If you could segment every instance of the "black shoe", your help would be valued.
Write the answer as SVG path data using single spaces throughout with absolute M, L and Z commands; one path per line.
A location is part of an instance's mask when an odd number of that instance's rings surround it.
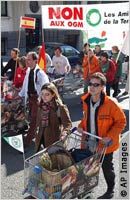
M 123 93 L 122 94 L 123 96 L 128 95 L 128 92 L 126 91 Z
M 119 94 L 121 91 L 119 88 L 117 92 Z
M 113 93 L 113 97 L 116 97 L 118 94 L 117 93 Z
M 112 192 L 108 191 L 101 196 L 96 199 L 109 199 L 113 198 L 114 194 L 114 193 L 115 192 L 111 191 Z

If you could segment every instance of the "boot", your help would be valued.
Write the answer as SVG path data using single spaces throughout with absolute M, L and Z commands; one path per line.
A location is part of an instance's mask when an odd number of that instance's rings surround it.
M 109 191 L 111 190 L 107 190 L 103 195 L 97 198 L 98 199 L 112 199 L 114 195 L 114 191 L 113 190 Z

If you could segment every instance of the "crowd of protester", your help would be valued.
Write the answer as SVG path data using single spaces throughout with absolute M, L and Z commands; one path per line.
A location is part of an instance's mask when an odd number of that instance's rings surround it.
M 114 92 L 112 97 L 117 97 L 120 92 L 119 84 L 122 73 L 122 65 L 125 56 L 120 52 L 117 46 L 112 46 L 112 56 L 110 57 L 106 51 L 101 50 L 100 45 L 96 45 L 94 50 L 90 48 L 90 44 L 85 43 L 83 49 L 80 53 L 80 62 L 83 69 L 84 87 L 84 96 L 82 96 L 84 116 L 79 125 L 78 131 L 82 133 L 84 131 L 88 131 L 95 135 L 102 136 L 104 143 L 112 139 L 113 144 L 107 149 L 102 166 L 104 175 L 107 185 L 107 189 L 106 193 L 98 198 L 103 199 L 112 198 L 114 193 L 115 179 L 115 174 L 113 166 L 113 152 L 119 148 L 119 136 L 123 130 L 126 124 L 126 118 L 116 99 L 111 97 L 110 89 L 113 88 Z M 51 83 L 48 76 L 38 65 L 38 57 L 40 54 L 41 46 L 39 46 L 38 53 L 34 52 L 30 52 L 25 56 L 19 57 L 19 51 L 16 47 L 11 50 L 11 58 L 5 67 L 2 67 L 1 75 L 3 81 L 5 77 L 12 82 L 12 88 L 18 93 L 11 99 L 16 101 L 17 99 L 24 98 L 25 104 L 29 102 L 30 124 L 27 135 L 24 139 L 25 148 L 31 145 L 33 138 L 35 138 L 35 151 L 39 152 L 42 144 L 45 147 L 60 139 L 64 141 L 66 137 L 70 132 L 72 127 L 72 123 L 68 108 L 62 101 L 55 85 Z M 47 69 L 54 67 L 55 77 L 56 78 L 62 77 L 71 72 L 71 67 L 67 58 L 62 55 L 62 51 L 60 47 L 56 47 L 54 51 L 55 54 L 52 59 L 46 53 Z M 123 95 L 128 95 L 128 85 L 129 77 L 128 75 L 125 91 Z M 10 68 L 11 72 L 7 73 Z

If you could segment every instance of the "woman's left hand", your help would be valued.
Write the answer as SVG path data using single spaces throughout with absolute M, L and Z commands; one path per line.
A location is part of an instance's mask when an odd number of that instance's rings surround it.
M 62 135 L 60 138 L 61 141 L 65 141 L 67 136 L 68 135 Z

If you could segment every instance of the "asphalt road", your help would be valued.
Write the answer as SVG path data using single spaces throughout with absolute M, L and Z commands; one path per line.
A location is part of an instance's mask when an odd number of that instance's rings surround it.
M 23 155 L 21 154 L 10 146 L 2 139 L 1 142 L 1 199 L 21 199 L 28 198 L 28 195 L 22 196 L 22 192 L 24 188 L 24 168 Z M 70 92 L 70 94 L 68 95 L 64 95 L 64 101 L 68 106 L 71 116 L 71 118 L 73 122 L 73 126 L 77 126 L 82 117 L 82 106 L 80 98 L 81 94 L 82 96 L 83 89 L 81 89 L 74 92 Z M 116 151 L 114 155 L 114 165 L 116 173 L 116 181 L 115 194 L 114 199 L 119 199 L 119 178 L 118 174 L 119 170 L 119 151 Z M 106 185 L 101 171 L 100 173 L 99 182 L 98 186 L 94 189 L 93 194 L 93 198 L 95 199 L 100 195 L 106 191 Z M 127 123 L 129 120 L 129 100 L 128 96 L 122 97 L 124 96 L 119 95 L 118 100 L 121 104 L 127 118 Z M 25 153 L 25 157 L 27 158 L 34 154 L 34 143 L 32 143 L 32 145 L 29 150 Z M 128 123 L 124 131 L 123 130 L 123 134 L 129 130 Z M 124 86 L 120 84 L 121 92 L 121 94 L 124 90 Z

